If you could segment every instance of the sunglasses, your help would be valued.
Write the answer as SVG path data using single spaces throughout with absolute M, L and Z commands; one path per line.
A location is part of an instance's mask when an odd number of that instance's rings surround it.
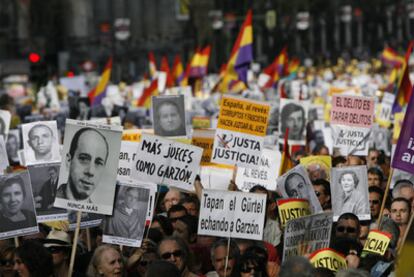
M 181 250 L 177 250 L 173 252 L 168 252 L 161 254 L 161 258 L 165 260 L 169 259 L 172 255 L 175 257 L 180 257 L 182 256 L 182 252 Z
M 2 259 L 1 261 L 0 259 L 0 264 L 3 266 L 13 266 L 15 264 L 14 260 L 8 259 Z
M 141 260 L 139 263 L 140 266 L 146 267 L 146 266 L 151 264 L 152 262 L 153 261 Z
M 59 247 L 49 247 L 47 248 L 49 252 L 53 254 L 56 253 L 62 252 L 66 249 L 65 248 Z
M 381 204 L 380 203 L 380 201 L 378 200 L 370 200 L 369 202 L 375 205 Z
M 336 228 L 337 232 L 341 232 L 342 233 L 346 231 L 348 233 L 354 233 L 356 232 L 356 228 L 352 227 L 337 226 L 339 227 Z

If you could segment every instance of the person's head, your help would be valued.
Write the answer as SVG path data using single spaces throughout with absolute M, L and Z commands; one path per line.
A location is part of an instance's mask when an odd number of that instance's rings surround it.
M 45 277 L 53 275 L 53 262 L 52 255 L 46 249 L 42 244 L 34 240 L 25 240 L 20 246 L 16 248 L 14 258 L 14 269 L 20 276 L 27 277 Z
M 53 144 L 53 138 L 54 140 L 53 132 L 50 127 L 44 124 L 39 124 L 34 126 L 30 129 L 30 130 L 28 134 L 28 143 L 35 153 L 35 155 L 39 155 L 42 156 L 46 155 L 51 152 Z
M 6 143 L 6 148 L 8 155 L 9 156 L 13 157 L 17 156 L 17 152 L 19 148 L 18 141 L 17 137 L 12 133 L 9 133 L 8 136 Z
M 342 188 L 345 193 L 349 193 L 353 191 L 358 185 L 359 181 L 359 179 L 357 175 L 354 171 L 349 170 L 345 170 L 347 171 L 342 172 L 339 178 L 339 182 Z
M 179 129 L 182 123 L 181 115 L 180 114 L 179 109 L 176 103 L 172 101 L 164 101 L 159 107 L 157 113 L 160 127 L 165 131 L 167 132 L 171 132 L 176 130 Z
M 48 168 L 48 172 L 50 179 L 55 180 L 58 176 L 58 171 L 57 167 L 52 166 Z
M 248 277 L 259 276 L 266 277 L 268 276 L 266 268 L 267 264 L 267 259 L 258 255 L 252 251 L 248 251 L 250 250 L 248 248 L 246 251 L 240 258 L 238 269 L 239 272 L 241 277 Z M 266 255 L 267 254 L 265 250 L 264 250 Z
M 392 191 L 392 196 L 393 198 L 397 198 L 402 197 L 406 199 L 411 203 L 411 206 L 413 209 L 414 205 L 414 186 L 412 182 L 408 180 L 404 179 L 397 181 Z
M 181 194 L 177 189 L 171 188 L 166 194 L 164 198 L 164 205 L 167 212 L 172 206 L 177 204 L 180 202 L 181 198 Z
M 410 202 L 406 199 L 401 197 L 400 198 L 396 198 L 392 200 L 390 212 L 391 219 L 395 222 L 400 226 L 402 226 L 407 225 L 410 218 L 411 208 Z
M 70 253 L 72 242 L 70 235 L 66 232 L 57 230 L 53 230 L 49 232 L 49 233 L 43 243 L 44 247 L 52 254 L 53 262 L 55 268 L 62 266 L 69 266 Z
M 381 185 L 383 181 L 383 174 L 380 168 L 376 167 L 372 167 L 368 169 L 368 186 L 374 186 L 381 187 Z
M 211 247 L 211 251 L 210 255 L 213 266 L 219 277 L 230 277 L 235 269 L 236 263 L 239 259 L 240 253 L 239 249 L 236 243 L 232 240 L 230 240 L 229 254 L 228 259 L 227 271 L 225 271 L 225 266 L 226 260 L 228 239 L 219 239 L 213 243 Z
M 162 261 L 156 261 L 151 264 L 145 274 L 145 277 L 157 277 L 161 276 L 176 277 L 181 277 L 181 273 L 177 267 L 171 263 L 166 261 L 160 260 Z
M 101 245 L 95 249 L 94 253 L 91 259 L 88 267 L 87 276 L 96 277 L 101 277 L 99 276 L 107 277 L 122 276 L 124 267 L 121 254 L 120 254 L 119 250 L 109 245 Z
M 197 234 L 198 221 L 196 217 L 191 215 L 185 215 L 176 220 L 176 221 L 174 225 L 174 229 L 173 236 L 176 236 L 181 238 L 189 244 L 196 242 Z
M 310 277 L 314 276 L 313 271 L 314 270 L 309 260 L 304 257 L 300 256 L 292 256 L 287 259 L 281 266 L 279 274 L 279 277 L 293 277 L 291 276 L 300 277 Z
M 384 193 L 382 189 L 376 186 L 371 186 L 373 187 L 369 187 L 369 199 L 371 216 L 373 219 L 377 219 L 379 215 L 381 207 L 383 197 Z
M 352 155 L 348 155 L 350 156 L 347 156 L 347 165 L 350 166 L 365 165 L 366 163 L 365 158 L 361 156 Z
M 358 218 L 355 214 L 351 213 L 345 213 L 339 216 L 335 230 L 335 237 L 338 238 L 342 238 L 346 237 L 355 239 L 359 239 L 360 231 L 360 223 Z
M 288 196 L 294 198 L 302 198 L 309 199 L 309 196 L 306 182 L 303 176 L 302 177 L 299 173 L 293 172 L 295 173 L 292 173 L 286 178 L 285 183 L 285 190 Z
M 20 176 L 16 175 L 5 180 L 4 183 L 0 188 L 1 205 L 3 214 L 8 217 L 18 214 L 21 210 L 23 205 L 26 193 L 24 186 L 24 181 Z
M 323 209 L 330 209 L 331 207 L 331 197 L 330 184 L 327 180 L 323 179 L 316 179 L 313 183 L 313 188 L 318 199 Z
M 87 199 L 95 190 L 105 172 L 105 168 L 109 152 L 109 147 L 106 138 L 97 130 L 90 128 L 83 128 L 76 132 L 72 139 L 66 159 L 66 165 L 69 170 L 69 177 L 68 181 L 71 191 L 76 199 L 79 200 Z
M 305 112 L 303 108 L 299 105 L 293 103 L 289 103 L 283 107 L 281 114 L 281 130 L 284 134 L 289 127 L 289 139 L 301 139 L 302 135 L 305 125 Z
M 174 229 L 175 228 L 175 224 L 178 219 L 186 215 L 187 215 L 187 211 L 185 207 L 179 204 L 175 204 L 177 205 L 174 205 L 168 210 L 167 215 L 173 225 Z
M 144 241 L 144 247 L 135 249 L 131 256 L 128 257 L 127 264 L 127 268 L 130 273 L 138 272 L 138 276 L 144 276 L 147 271 L 152 263 L 156 262 L 159 258 L 156 250 L 157 246 L 152 240 Z M 176 269 L 175 265 L 172 267 Z M 145 250 L 143 254 L 143 249 Z
M 163 236 L 171 236 L 174 230 L 171 222 L 167 217 L 160 215 L 155 215 L 153 218 L 150 229 L 155 229 L 160 231 Z
M 138 208 L 139 196 L 139 192 L 138 188 L 130 187 L 128 187 L 125 192 L 125 204 L 127 208 L 132 209 L 136 209 Z
M 158 248 L 158 254 L 161 259 L 169 262 L 175 265 L 181 272 L 185 270 L 187 263 L 189 251 L 187 246 L 185 242 L 181 238 L 172 236 L 173 237 L 168 237 L 164 239 L 159 243 Z
M 317 179 L 327 179 L 327 171 L 321 165 L 317 163 L 312 163 L 314 164 L 309 164 L 307 167 L 308 174 L 311 181 L 313 181 Z
M 0 276 L 10 277 L 15 276 L 15 273 L 13 269 L 14 263 L 14 249 L 16 249 L 12 246 L 4 246 L 0 251 Z
M 188 214 L 195 216 L 198 216 L 199 214 L 200 201 L 198 200 L 197 196 L 193 195 L 187 195 L 181 202 L 181 203 L 186 209 Z
M 327 146 L 323 144 L 317 144 L 314 148 L 312 152 L 312 155 L 329 155 L 329 150 Z
M 367 163 L 370 167 L 377 166 L 378 166 L 378 159 L 380 155 L 380 152 L 376 149 L 372 148 L 368 150 Z

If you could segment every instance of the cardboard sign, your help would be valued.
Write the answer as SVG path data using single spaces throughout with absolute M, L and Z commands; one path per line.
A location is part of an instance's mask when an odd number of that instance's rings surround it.
M 117 172 L 117 180 L 123 182 L 127 182 L 132 180 L 131 177 L 131 172 L 134 167 L 136 159 L 137 159 L 137 152 L 139 144 L 140 143 L 128 141 L 122 141 L 121 143 L 121 147 L 119 155 L 119 160 Z
M 203 149 L 203 151 L 200 165 L 204 166 L 207 165 L 211 165 L 215 164 L 211 162 L 212 151 L 214 143 L 214 137 L 215 131 L 213 130 L 194 130 L 191 144 L 201 148 Z
M 289 257 L 300 255 L 299 250 L 300 245 L 305 245 L 310 248 L 308 252 L 313 252 L 319 249 L 329 247 L 331 231 L 333 222 L 332 217 L 333 215 L 331 211 L 326 213 L 312 215 L 290 220 L 286 223 L 284 234 L 283 262 Z
M 248 192 L 253 186 L 259 185 L 264 187 L 269 190 L 276 191 L 276 184 L 275 180 L 278 176 L 278 172 L 280 167 L 281 158 L 281 154 L 278 150 L 274 150 L 264 149 L 261 157 L 259 163 L 259 167 L 255 169 L 238 167 L 237 170 L 236 183 L 239 189 L 242 191 Z
M 310 208 L 309 207 L 309 203 L 307 199 L 302 199 L 296 198 L 294 199 L 285 199 L 277 200 L 278 209 L 279 213 L 280 220 L 282 227 L 284 227 L 288 221 L 294 219 L 309 215 L 311 214 Z
M 212 162 L 233 165 L 237 165 L 249 168 L 256 168 L 259 164 L 260 156 L 263 149 L 263 143 L 268 121 L 270 105 L 252 100 L 248 100 L 227 96 L 223 96 L 221 102 L 220 111 L 216 134 L 214 140 L 214 144 L 212 156 Z
M 336 272 L 339 270 L 348 268 L 347 267 L 347 265 L 345 257 L 339 253 L 332 249 L 328 248 L 323 248 L 325 249 L 318 250 L 311 254 L 310 258 L 309 259 L 312 265 L 316 268 L 320 268 L 320 267 L 329 269 L 330 270 Z
M 374 120 L 374 109 L 375 107 L 374 98 L 361 97 L 355 96 L 345 95 L 341 95 L 335 94 L 332 98 L 331 124 L 338 124 L 356 127 L 366 128 L 370 128 Z
M 192 125 L 194 129 L 197 129 L 210 128 L 210 118 L 208 117 L 198 116 L 194 116 L 192 119 Z
M 392 237 L 393 236 L 389 233 L 385 232 L 376 230 L 371 230 L 369 233 L 363 249 L 364 252 L 367 252 L 380 255 L 383 256 L 388 248 L 389 243 Z
M 414 101 L 414 96 L 411 96 L 410 100 L 408 104 L 406 112 L 400 134 L 395 151 L 392 162 L 392 167 L 414 174 L 414 107 L 413 109 Z
M 238 238 L 246 239 L 259 240 L 263 240 L 263 235 L 264 219 L 266 211 L 266 195 L 262 194 L 246 193 L 225 191 L 203 190 L 202 195 L 198 228 L 198 234 L 203 235 Z
M 344 125 L 332 125 L 333 147 L 338 149 L 341 155 L 345 156 L 349 155 L 366 156 L 368 153 L 368 143 L 370 135 L 371 129 L 369 128 L 359 128 L 351 127 Z
M 204 188 L 227 191 L 231 180 L 232 180 L 234 174 L 233 173 L 234 169 L 229 166 L 221 165 L 216 165 L 214 166 L 201 166 L 200 174 L 201 182 Z
M 147 134 L 142 134 L 137 153 L 137 158 L 131 175 L 134 179 L 142 181 L 147 181 L 158 184 L 170 185 L 188 191 L 193 191 L 193 187 L 194 179 L 199 170 L 199 166 L 202 154 L 202 149 L 195 146 L 172 141 L 161 137 Z

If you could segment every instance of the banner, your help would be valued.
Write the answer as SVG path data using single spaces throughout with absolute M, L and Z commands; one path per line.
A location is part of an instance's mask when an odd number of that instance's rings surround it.
M 137 154 L 139 143 L 135 142 L 127 141 L 122 141 L 121 143 L 121 147 L 119 155 L 119 160 L 117 172 L 117 180 L 121 182 L 127 182 L 132 180 L 131 177 L 131 172 L 133 169 L 137 158 Z
M 212 158 L 212 162 L 233 165 L 237 165 L 248 168 L 256 168 L 259 164 L 260 156 L 263 149 L 264 137 L 266 134 L 270 105 L 264 103 L 223 95 L 221 102 L 220 111 L 216 133 L 214 140 L 214 144 Z
M 288 257 L 301 255 L 298 250 L 300 246 L 304 246 L 309 247 L 308 252 L 313 252 L 320 249 L 329 247 L 333 218 L 332 220 L 333 213 L 330 212 L 302 217 L 295 219 L 289 220 L 286 224 L 284 231 L 283 261 L 285 261 Z
M 247 193 L 228 191 L 203 190 L 202 195 L 198 228 L 198 234 L 203 235 L 258 240 L 263 240 L 263 235 L 264 219 L 266 211 L 266 194 L 261 194 Z
M 238 167 L 237 169 L 236 182 L 238 188 L 242 191 L 248 192 L 253 186 L 259 185 L 264 187 L 269 190 L 276 191 L 276 180 L 280 166 L 281 160 L 281 153 L 277 150 L 262 149 L 263 151 L 259 163 L 259 167 L 255 169 Z
M 316 268 L 320 268 L 320 267 L 329 269 L 330 270 L 336 272 L 339 270 L 348 268 L 347 267 L 347 263 L 345 257 L 339 253 L 334 250 L 329 248 L 326 248 L 313 252 L 309 258 L 309 259 L 312 265 Z
M 132 178 L 142 181 L 146 181 L 158 184 L 163 184 L 173 186 L 188 191 L 194 191 L 193 187 L 194 179 L 199 170 L 199 166 L 202 154 L 202 149 L 198 147 L 173 141 L 157 136 L 146 134 L 142 134 L 138 148 L 136 161 L 131 173 Z
M 393 236 L 389 233 L 385 232 L 376 230 L 371 230 L 368 235 L 367 239 L 364 245 L 363 251 L 383 256 L 388 248 L 389 243 L 392 237 Z
M 277 201 L 279 216 L 282 227 L 284 227 L 288 221 L 294 219 L 309 215 L 311 214 L 310 208 L 309 207 L 309 203 L 307 199 L 302 199 L 297 198 L 293 199 L 285 199 L 277 200 Z
M 334 147 L 339 148 L 340 154 L 344 156 L 351 155 L 368 155 L 368 149 L 367 142 L 374 119 L 374 112 L 375 104 L 373 98 L 345 95 L 333 95 L 332 101 L 331 118 L 331 123 L 334 141 Z
M 414 106 L 414 93 L 410 99 L 407 108 L 400 134 L 392 162 L 392 167 L 414 174 Z

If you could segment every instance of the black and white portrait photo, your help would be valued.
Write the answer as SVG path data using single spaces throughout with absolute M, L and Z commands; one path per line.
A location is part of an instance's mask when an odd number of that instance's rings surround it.
M 305 144 L 306 134 L 306 126 L 308 111 L 309 103 L 306 101 L 297 101 L 289 99 L 282 98 L 280 101 L 280 114 L 279 127 L 280 139 L 283 140 L 287 129 L 289 129 L 289 133 L 288 138 L 290 144 Z
M 55 199 L 58 182 L 60 163 L 56 164 L 50 164 L 29 166 L 28 168 L 30 176 L 34 198 L 37 217 L 39 222 L 54 220 L 62 220 L 67 218 L 67 214 L 66 210 L 53 207 L 53 204 Z
M 0 137 L 0 175 L 3 175 L 5 170 L 6 170 L 9 165 L 9 161 L 5 144 L 4 139 L 1 135 Z
M 22 125 L 22 133 L 24 150 L 26 165 L 50 163 L 60 162 L 61 160 L 59 149 L 58 135 L 56 121 L 44 121 L 38 122 L 30 123 Z
M 122 130 L 121 126 L 97 124 L 84 121 L 68 120 L 66 122 L 66 126 L 62 159 L 59 175 L 58 187 L 54 206 L 62 208 L 102 214 L 112 214 L 112 205 L 114 197 L 118 161 L 121 142 Z
M 331 175 L 331 185 L 332 207 L 334 214 L 334 220 L 335 222 L 342 213 L 352 213 L 358 216 L 360 220 L 370 220 L 370 210 L 368 192 L 367 173 L 367 169 L 365 165 L 361 166 L 356 166 L 336 168 L 332 168 Z
M 33 233 L 38 231 L 34 204 L 30 182 L 30 178 L 27 171 L 23 171 L 18 173 L 0 176 L 0 206 L 1 210 L 0 219 L 0 238 L 4 238 L 19 235 Z
M 11 129 L 13 130 L 9 130 L 6 143 L 6 148 L 9 161 L 10 164 L 16 164 L 19 162 L 18 151 L 21 147 L 20 133 L 18 129 Z
M 6 140 L 10 125 L 11 117 L 11 115 L 9 111 L 5 110 L 0 110 L 0 136 L 3 136 L 4 140 Z
M 132 245 L 128 243 L 124 245 L 134 246 L 140 244 L 138 241 L 141 241 L 144 233 L 147 212 L 150 192 L 150 189 L 125 185 L 117 185 L 117 190 L 116 201 L 114 207 L 113 215 L 106 217 L 104 225 L 103 240 L 104 242 L 115 243 L 110 237 L 124 238 L 137 241 Z
M 153 121 L 154 127 L 154 134 L 167 137 L 174 136 L 186 136 L 184 97 L 183 95 L 173 95 L 169 96 L 165 96 L 153 97 L 152 100 Z
M 298 165 L 281 176 L 277 178 L 277 189 L 281 194 L 285 198 L 295 198 L 308 199 L 312 213 L 316 213 L 322 211 L 321 206 L 314 191 L 312 184 L 308 176 L 306 169 L 303 165 Z

